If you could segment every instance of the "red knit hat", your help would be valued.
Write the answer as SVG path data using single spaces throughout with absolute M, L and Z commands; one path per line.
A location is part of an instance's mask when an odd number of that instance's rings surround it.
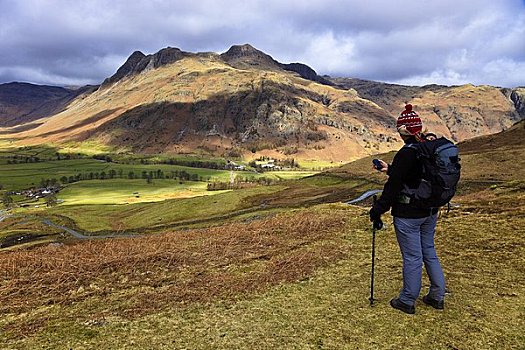
M 419 116 L 416 112 L 412 110 L 412 104 L 407 104 L 404 111 L 400 115 L 397 120 L 397 124 L 396 126 L 399 132 L 405 134 L 408 132 L 408 134 L 418 137 L 422 130 L 422 122 Z

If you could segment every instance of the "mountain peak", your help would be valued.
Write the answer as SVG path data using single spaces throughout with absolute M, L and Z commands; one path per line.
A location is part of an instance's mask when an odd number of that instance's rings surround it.
M 167 47 L 160 50 L 152 56 L 153 60 L 154 69 L 164 65 L 169 64 L 191 55 L 191 53 L 185 52 L 177 48 Z
M 223 55 L 232 56 L 232 55 L 239 56 L 249 56 L 255 54 L 260 54 L 267 55 L 262 52 L 262 51 L 258 50 L 251 45 L 249 44 L 245 44 L 241 45 L 234 45 L 230 47 L 230 49 Z
M 112 84 L 127 76 L 140 73 L 146 70 L 155 68 L 175 62 L 185 57 L 193 55 L 192 53 L 182 51 L 178 48 L 166 47 L 151 55 L 146 55 L 140 51 L 133 52 L 126 61 L 117 71 L 114 75 L 104 81 L 102 87 Z
M 102 87 L 109 85 L 118 81 L 124 77 L 132 73 L 134 69 L 140 61 L 146 57 L 146 55 L 140 51 L 134 51 L 128 58 L 123 65 L 119 68 L 115 74 L 108 78 L 104 80 L 101 86 Z
M 242 45 L 234 45 L 226 52 L 220 55 L 223 60 L 234 67 L 243 68 L 247 66 L 251 67 L 256 66 L 267 69 L 270 68 L 280 68 L 280 64 L 276 61 L 270 56 L 248 44 Z
M 127 60 L 127 61 L 141 59 L 146 56 L 145 55 L 145 54 L 140 51 L 136 50 L 138 51 L 134 51 Z

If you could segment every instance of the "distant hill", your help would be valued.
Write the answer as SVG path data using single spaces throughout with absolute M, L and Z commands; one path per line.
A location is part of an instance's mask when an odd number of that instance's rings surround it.
M 12 82 L 14 83 L 0 84 L 0 127 L 9 127 L 27 123 L 45 117 L 58 113 L 64 109 L 67 105 L 71 101 L 80 94 L 93 89 L 90 87 L 84 87 L 80 89 L 69 89 L 61 87 L 51 86 L 37 85 L 25 83 Z
M 94 141 L 125 150 L 149 153 L 205 153 L 217 156 L 241 156 L 252 158 L 264 155 L 280 158 L 313 159 L 329 161 L 348 161 L 368 155 L 396 149 L 402 144 L 394 127 L 396 118 L 406 101 L 414 104 L 427 128 L 458 141 L 502 131 L 525 117 L 524 89 L 501 89 L 496 87 L 467 85 L 451 87 L 440 86 L 410 87 L 352 79 L 320 77 L 312 68 L 300 63 L 280 63 L 264 52 L 247 44 L 233 46 L 224 53 L 192 53 L 169 47 L 149 55 L 136 50 L 115 73 L 96 88 L 86 88 L 85 93 L 75 95 L 67 89 L 57 90 L 65 94 L 53 108 L 35 108 L 32 113 L 33 119 L 14 111 L 4 122 L 4 126 L 17 126 L 1 130 L 0 137 L 20 140 L 19 144 L 28 144 Z M 56 98 L 43 98 L 49 105 Z M 39 118 L 38 124 L 26 124 Z
M 66 110 L 42 120 L 43 124 L 30 130 L 19 132 L 4 131 L 5 137 L 20 139 L 23 144 L 95 140 L 122 149 L 128 149 L 136 152 L 205 153 L 222 156 L 240 156 L 255 157 L 265 155 L 281 158 L 316 159 L 338 161 L 353 159 L 378 151 L 387 150 L 400 141 L 393 135 L 393 117 L 374 103 L 360 97 L 354 90 L 340 89 L 317 81 L 324 81 L 310 68 L 301 64 L 280 64 L 269 56 L 248 45 L 233 47 L 222 55 L 211 53 L 187 53 L 175 48 L 166 48 L 152 55 L 134 52 L 126 62 L 93 93 L 80 96 L 69 104 Z
M 394 116 L 401 111 L 404 103 L 412 103 L 423 118 L 424 124 L 429 130 L 443 134 L 457 141 L 461 141 L 476 136 L 499 132 L 506 129 L 518 121 L 525 118 L 525 88 L 507 89 L 489 86 L 475 86 L 470 84 L 459 86 L 428 85 L 420 87 L 416 86 L 404 86 L 357 79 L 341 78 L 330 79 L 331 81 L 341 87 L 355 89 L 360 96 L 376 103 Z

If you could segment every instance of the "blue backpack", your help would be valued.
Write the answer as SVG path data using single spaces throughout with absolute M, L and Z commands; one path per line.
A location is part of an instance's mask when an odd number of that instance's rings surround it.
M 410 197 L 419 207 L 426 208 L 440 207 L 448 203 L 455 194 L 460 175 L 461 165 L 457 146 L 446 138 L 442 137 L 436 139 L 418 143 L 410 144 L 404 146 L 416 150 L 417 154 L 417 158 L 421 161 L 423 168 L 423 173 L 421 181 L 419 185 L 416 189 L 405 188 L 402 192 Z

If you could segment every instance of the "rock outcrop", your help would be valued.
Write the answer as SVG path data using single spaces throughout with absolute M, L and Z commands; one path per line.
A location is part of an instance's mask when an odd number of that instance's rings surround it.
M 299 74 L 303 78 L 323 84 L 328 85 L 335 85 L 327 79 L 318 75 L 312 68 L 304 64 L 300 63 L 291 63 L 289 64 L 281 64 L 281 67 L 285 70 L 295 72 Z
M 237 68 L 255 68 L 267 70 L 279 69 L 281 65 L 270 56 L 248 44 L 242 45 L 234 45 L 226 52 L 220 55 L 220 58 L 230 65 Z
M 146 57 L 146 55 L 139 51 L 134 51 L 128 58 L 123 65 L 119 68 L 115 74 L 108 78 L 103 81 L 102 87 L 112 84 L 129 75 L 134 72 L 135 68 L 139 63 L 140 61 Z
M 147 70 L 161 67 L 161 66 L 170 64 L 189 56 L 194 55 L 194 54 L 182 51 L 178 48 L 167 47 L 167 48 L 162 49 L 156 53 L 151 55 L 146 55 L 139 51 L 135 51 L 117 71 L 115 74 L 108 78 L 102 83 L 101 87 L 104 88 L 112 84 L 117 82 L 126 77 L 141 73 Z
M 525 119 L 525 88 L 518 88 L 511 90 L 510 97 L 511 100 L 514 104 L 516 111 L 520 114 L 521 118 Z

